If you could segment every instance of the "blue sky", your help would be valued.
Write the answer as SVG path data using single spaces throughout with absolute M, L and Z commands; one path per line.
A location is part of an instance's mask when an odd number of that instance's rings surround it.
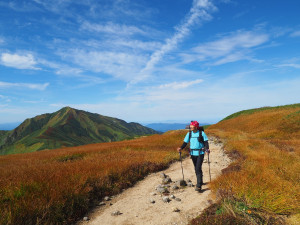
M 257 0 L 248 1 L 228 0 L 89 0 L 0 0 L 0 123 L 18 122 L 40 114 L 54 112 L 65 106 L 71 107 L 122 119 L 128 122 L 148 123 L 153 122 L 187 122 L 191 120 L 214 123 L 230 114 L 241 110 L 259 107 L 300 103 L 300 1 L 293 0 L 281 1 Z

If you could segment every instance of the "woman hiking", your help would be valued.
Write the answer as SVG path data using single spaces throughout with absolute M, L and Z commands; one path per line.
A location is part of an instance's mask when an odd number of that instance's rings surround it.
M 209 148 L 208 139 L 204 131 L 203 127 L 199 127 L 199 123 L 196 121 L 191 121 L 190 126 L 190 130 L 186 135 L 183 142 L 182 146 L 177 148 L 177 151 L 180 152 L 186 147 L 189 142 L 190 144 L 190 152 L 191 158 L 193 162 L 197 179 L 197 182 L 195 190 L 200 192 L 203 184 L 203 178 L 202 165 L 204 158 L 204 154 L 205 152 L 209 153 Z

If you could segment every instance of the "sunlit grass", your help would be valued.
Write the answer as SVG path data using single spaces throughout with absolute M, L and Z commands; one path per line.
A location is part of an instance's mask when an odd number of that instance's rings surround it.
M 100 201 L 104 196 L 116 194 L 130 186 L 150 173 L 166 168 L 171 162 L 179 158 L 176 149 L 181 143 L 186 132 L 181 131 L 167 133 L 162 135 L 155 135 L 127 141 L 108 143 L 94 144 L 83 146 L 53 150 L 47 150 L 39 152 L 4 156 L 0 156 L 0 224 L 61 224 L 72 223 L 77 219 L 82 217 L 94 203 L 93 201 Z
M 300 210 L 300 110 L 300 106 L 298 103 L 297 107 L 278 107 L 273 109 L 263 110 L 258 110 L 255 112 L 240 114 L 239 116 L 224 120 L 217 124 L 210 126 L 206 132 L 210 135 L 214 135 L 223 139 L 225 143 L 225 149 L 229 154 L 237 151 L 239 155 L 235 160 L 235 164 L 238 164 L 240 169 L 225 173 L 217 179 L 211 185 L 212 189 L 216 192 L 230 193 L 235 198 L 242 200 L 250 208 L 280 215 L 292 215 L 299 214 Z

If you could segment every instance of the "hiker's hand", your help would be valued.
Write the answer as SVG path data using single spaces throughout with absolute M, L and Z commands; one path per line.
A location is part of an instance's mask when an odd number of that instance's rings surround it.
M 178 146 L 177 151 L 180 153 L 182 149 L 179 147 Z

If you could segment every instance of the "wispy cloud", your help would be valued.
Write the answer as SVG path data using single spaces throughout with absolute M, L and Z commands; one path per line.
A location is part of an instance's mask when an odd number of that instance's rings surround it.
M 300 64 L 290 63 L 286 64 L 282 64 L 277 66 L 280 67 L 290 67 L 298 69 L 300 69 Z
M 249 55 L 252 48 L 256 47 L 265 43 L 269 40 L 268 34 L 264 33 L 258 33 L 254 31 L 237 31 L 221 38 L 215 41 L 205 43 L 198 46 L 192 49 L 193 54 L 182 54 L 185 64 L 194 61 L 214 60 L 216 61 L 209 63 L 213 65 L 218 65 L 236 61 L 244 59 L 252 59 Z
M 294 31 L 293 34 L 292 32 L 290 36 L 293 37 L 300 37 L 300 30 L 296 31 Z
M 175 82 L 173 82 L 168 84 L 160 85 L 159 88 L 162 89 L 166 88 L 175 89 L 183 89 L 196 84 L 202 83 L 203 81 L 202 79 L 198 79 L 194 81 Z
M 140 28 L 136 26 L 124 25 L 125 24 L 122 25 L 110 22 L 109 22 L 105 24 L 94 24 L 89 22 L 85 22 L 81 25 L 81 29 L 84 30 L 95 32 L 100 32 L 105 33 L 116 36 L 120 35 L 124 36 L 137 35 L 135 34 L 142 35 L 147 35 L 148 33 L 144 31 L 146 30 Z
M 37 90 L 43 91 L 44 90 L 49 86 L 49 83 L 40 84 L 28 83 L 17 83 L 1 82 L 0 80 L 0 89 L 15 88 L 23 88 Z
M 67 53 L 63 52 L 60 53 L 62 56 L 70 59 L 76 64 L 86 69 L 91 71 L 100 73 L 101 72 L 107 74 L 105 75 L 110 75 L 121 80 L 129 81 L 137 74 L 139 70 L 145 62 L 145 56 L 132 53 L 120 52 L 98 51 L 90 51 L 80 50 L 74 49 Z
M 216 10 L 216 7 L 208 0 L 194 0 L 193 5 L 189 13 L 180 25 L 176 27 L 176 31 L 174 35 L 166 40 L 164 45 L 158 50 L 153 53 L 143 69 L 140 71 L 139 76 L 132 80 L 128 85 L 134 84 L 148 77 L 156 64 L 161 60 L 166 53 L 172 50 L 177 47 L 178 43 L 184 39 L 190 32 L 191 26 L 198 22 L 200 18 L 203 20 L 209 20 L 213 17 L 210 15 L 210 11 Z
M 2 53 L 1 58 L 1 64 L 8 67 L 11 67 L 19 69 L 35 69 L 33 70 L 40 69 L 36 67 L 36 65 L 37 63 L 33 55 L 29 53 L 25 54 L 18 54 Z

